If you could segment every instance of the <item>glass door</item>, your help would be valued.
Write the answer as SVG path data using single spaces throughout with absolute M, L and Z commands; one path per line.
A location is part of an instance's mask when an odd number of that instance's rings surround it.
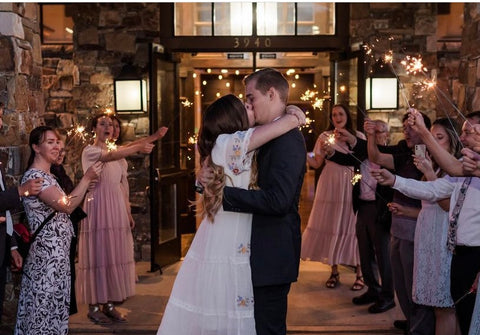
M 168 127 L 168 131 L 165 137 L 158 142 L 151 157 L 151 177 L 150 192 L 152 208 L 151 213 L 151 271 L 161 270 L 162 266 L 169 265 L 181 259 L 181 235 L 183 230 L 182 226 L 189 224 L 194 218 L 189 207 L 189 200 L 195 199 L 191 193 L 193 189 L 192 170 L 182 168 L 181 157 L 182 130 L 180 125 L 184 123 L 180 113 L 181 100 L 179 96 L 179 79 L 177 62 L 173 60 L 172 55 L 154 52 L 152 47 L 151 56 L 151 99 L 150 103 L 152 132 L 162 126 Z

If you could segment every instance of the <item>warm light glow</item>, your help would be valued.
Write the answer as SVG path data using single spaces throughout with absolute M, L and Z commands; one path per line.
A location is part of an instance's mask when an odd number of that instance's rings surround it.
M 345 85 L 341 85 L 339 88 L 339 91 L 343 93 L 346 92 L 346 86 Z
M 239 69 L 238 71 L 237 69 L 235 72 L 236 75 L 239 75 L 240 73 Z
M 295 69 L 290 69 L 286 71 L 286 74 L 289 76 L 295 73 Z
M 295 88 L 296 87 L 296 83 L 292 83 L 291 86 L 293 88 Z
M 111 140 L 107 139 L 105 143 L 106 143 L 108 153 L 109 152 L 117 150 L 117 146 L 115 142 L 115 140 Z
M 397 108 L 398 99 L 397 96 L 397 78 L 368 78 L 366 82 L 366 109 L 393 109 Z
M 218 79 L 221 80 L 223 79 L 223 76 L 222 75 L 218 75 Z
M 207 73 L 209 73 L 210 74 L 212 70 L 209 68 L 207 69 Z
M 221 72 L 223 74 L 227 74 L 228 72 L 228 70 L 226 69 L 221 69 L 220 73 Z
M 195 95 L 199 95 L 200 93 L 197 89 L 195 92 Z
M 220 92 L 217 92 L 216 95 L 217 99 L 218 98 L 221 96 Z
M 226 85 L 226 87 L 230 87 L 231 86 L 229 82 L 227 82 Z
M 68 27 L 66 27 L 65 30 L 67 33 L 72 34 L 73 34 L 73 29 L 72 29 Z
M 329 136 L 328 134 L 327 142 L 330 144 L 334 144 L 335 142 L 335 136 L 334 134 L 330 134 Z
M 197 74 L 195 73 L 193 73 L 192 76 L 193 78 L 197 78 Z
M 202 83 L 204 86 L 207 85 L 207 81 L 205 79 Z
M 295 79 L 299 80 L 297 79 L 299 79 L 299 75 L 297 73 L 295 76 Z
M 115 108 L 117 112 L 122 111 L 145 111 L 147 107 L 147 84 L 145 80 L 115 80 L 114 84 L 115 86 Z
M 194 104 L 187 99 L 186 100 L 181 102 L 184 107 L 188 107 L 187 108 L 192 106 Z
M 239 95 L 240 100 L 241 99 L 243 98 L 243 94 L 241 92 Z

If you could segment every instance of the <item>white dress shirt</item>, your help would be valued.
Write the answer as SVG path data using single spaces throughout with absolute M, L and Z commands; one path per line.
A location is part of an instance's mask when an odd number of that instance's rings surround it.
M 450 198 L 450 205 L 449 214 L 450 216 L 456 204 L 461 186 L 462 186 L 465 177 L 454 177 L 446 176 L 433 181 L 418 181 L 397 176 L 393 188 L 401 192 L 410 197 L 433 202 L 447 198 Z M 457 235 L 457 245 L 474 246 L 480 246 L 480 208 L 479 204 L 480 194 L 480 178 L 473 177 L 470 185 L 467 190 L 464 202 L 458 218 Z

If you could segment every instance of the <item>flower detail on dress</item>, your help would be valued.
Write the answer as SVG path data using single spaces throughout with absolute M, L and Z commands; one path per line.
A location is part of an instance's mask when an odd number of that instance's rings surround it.
M 250 307 L 253 303 L 254 302 L 253 297 L 244 297 L 238 296 L 236 300 L 237 306 L 240 307 Z
M 241 243 L 238 247 L 237 249 L 237 253 L 242 255 L 249 254 L 250 252 L 250 243 L 244 244 L 245 243 Z
M 243 145 L 242 147 L 243 141 L 239 138 L 234 138 L 233 141 L 231 153 L 233 153 L 229 156 L 229 160 L 227 163 L 228 168 L 232 171 L 233 174 L 237 175 L 244 171 L 243 152 Z

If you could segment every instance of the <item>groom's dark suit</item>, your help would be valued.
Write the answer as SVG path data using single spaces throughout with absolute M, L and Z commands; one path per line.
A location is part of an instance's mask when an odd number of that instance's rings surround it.
M 0 224 L 0 320 L 3 313 L 3 305 L 6 276 L 6 269 L 10 259 L 10 250 L 11 246 L 16 245 L 16 240 L 12 236 L 8 236 L 6 232 L 6 222 Z M 5 211 L 14 209 L 19 207 L 21 203 L 17 187 L 12 187 L 14 188 L 5 189 L 5 191 L 0 190 L 0 216 L 5 216 Z M 1 162 L 0 165 L 1 178 L 4 178 L 4 169 L 1 168 Z M 6 187 L 4 179 L 3 182 Z
M 306 167 L 306 150 L 303 136 L 298 129 L 293 129 L 287 133 L 267 143 L 260 148 L 257 155 L 258 173 L 258 185 L 261 190 L 245 190 L 237 188 L 225 187 L 224 191 L 223 206 L 224 210 L 229 211 L 253 213 L 251 244 L 251 265 L 255 304 L 255 319 L 257 331 L 257 335 L 272 334 L 285 334 L 286 329 L 274 329 L 266 320 L 275 319 L 275 315 L 284 316 L 286 312 L 286 299 L 291 282 L 295 282 L 298 277 L 301 243 L 300 217 L 298 213 L 298 205 Z M 271 300 L 277 298 L 279 307 L 265 306 L 267 298 Z

